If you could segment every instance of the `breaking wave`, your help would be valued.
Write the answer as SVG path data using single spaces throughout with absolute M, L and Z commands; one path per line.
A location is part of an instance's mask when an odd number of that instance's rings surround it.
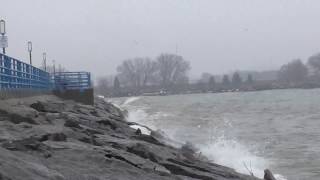
M 270 166 L 270 161 L 253 153 L 250 149 L 235 140 L 230 140 L 223 136 L 216 139 L 216 140 L 209 144 L 205 146 L 200 147 L 200 151 L 207 157 L 215 163 L 229 167 L 235 169 L 238 173 L 248 174 L 253 173 L 255 177 L 263 178 L 264 174 L 264 169 Z M 273 174 L 277 180 L 286 180 L 286 178 L 279 174 Z
M 252 172 L 256 177 L 263 178 L 265 168 L 270 167 L 270 161 L 264 158 L 257 155 L 249 148 L 242 144 L 236 140 L 230 139 L 222 135 L 219 137 L 213 137 L 211 141 L 199 147 L 200 152 L 206 156 L 210 160 L 215 163 L 229 167 L 235 169 L 238 173 L 249 174 Z M 140 99 L 140 97 L 130 97 L 124 101 L 121 105 L 122 108 L 126 108 L 128 111 L 128 121 L 135 122 L 140 124 L 145 125 L 154 130 L 158 129 L 156 121 L 164 117 L 168 116 L 168 114 L 163 112 L 157 112 L 152 114 L 148 114 L 147 111 L 148 107 L 132 105 L 132 103 Z M 165 129 L 161 129 L 171 138 L 175 137 L 174 136 L 174 131 L 169 125 Z M 150 134 L 149 130 L 144 130 L 144 127 L 134 126 L 135 129 L 140 128 L 144 134 Z M 274 174 L 277 180 L 286 180 L 286 178 L 279 174 Z M 229 121 L 226 122 L 230 126 L 231 126 Z
M 126 106 L 134 102 L 135 101 L 139 100 L 141 98 L 139 97 L 131 97 L 127 99 L 126 99 L 122 105 L 120 106 Z
M 267 160 L 266 160 L 261 157 L 257 156 L 250 152 L 248 148 L 238 142 L 234 140 L 229 140 L 222 136 L 217 138 L 216 140 L 209 144 L 205 146 L 200 147 L 201 152 L 205 154 L 208 158 L 218 164 L 224 165 L 232 168 L 236 170 L 241 173 L 249 174 L 251 172 L 258 177 L 262 177 L 264 174 L 263 169 L 269 165 Z

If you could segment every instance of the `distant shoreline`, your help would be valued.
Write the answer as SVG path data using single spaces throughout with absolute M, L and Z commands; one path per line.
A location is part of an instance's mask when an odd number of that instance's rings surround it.
M 213 91 L 203 92 L 199 92 L 195 91 L 191 92 L 171 93 L 168 93 L 164 95 L 163 94 L 149 93 L 143 93 L 138 95 L 118 96 L 105 96 L 108 98 L 116 98 L 125 97 L 142 96 L 147 96 L 145 97 L 152 96 L 162 96 L 179 95 L 197 94 L 214 94 L 231 93 L 239 93 L 256 92 L 266 91 L 279 90 L 291 90 L 289 89 L 296 90 L 305 90 L 320 89 L 320 87 L 311 87 L 313 88 L 299 87 L 291 88 L 287 87 L 289 88 L 270 88 L 266 89 L 248 90 L 233 90 L 217 91 L 211 92 Z

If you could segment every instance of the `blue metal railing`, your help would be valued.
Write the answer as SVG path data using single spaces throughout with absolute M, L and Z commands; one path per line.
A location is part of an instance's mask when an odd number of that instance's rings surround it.
M 50 80 L 51 80 L 49 73 L 30 65 L 18 60 L 3 54 L 0 54 L 0 90 L 3 89 L 18 89 L 16 88 L 25 89 L 42 89 L 40 90 L 50 89 L 52 84 Z
M 54 79 L 54 85 L 55 89 L 60 90 L 64 90 L 77 89 L 81 90 L 91 88 L 91 76 L 89 72 L 58 72 L 53 75 Z
M 25 63 L 16 59 L 0 53 L 0 90 L 15 89 L 31 89 L 50 90 L 54 89 L 57 90 L 62 90 L 77 89 L 81 90 L 91 88 L 91 76 L 89 72 L 59 72 L 51 74 L 51 75 L 47 72 L 35 67 Z

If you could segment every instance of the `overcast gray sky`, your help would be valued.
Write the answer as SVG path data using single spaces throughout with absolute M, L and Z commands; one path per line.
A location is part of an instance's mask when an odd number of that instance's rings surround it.
M 320 51 L 320 0 L 315 0 L 0 0 L 0 18 L 7 20 L 7 33 L 9 41 L 8 55 L 26 60 L 28 59 L 26 42 L 30 39 L 33 43 L 33 52 L 34 62 L 40 66 L 43 51 L 47 52 L 48 59 L 55 59 L 57 63 L 63 64 L 68 70 L 82 70 L 91 71 L 96 76 L 106 75 L 114 73 L 117 65 L 127 58 L 139 56 L 146 56 L 155 57 L 163 52 L 175 53 L 177 44 L 179 54 L 192 63 L 191 75 L 195 76 L 205 72 L 217 74 L 229 72 L 235 70 L 265 70 L 274 69 L 294 58 L 301 58 L 305 61 L 310 55 Z

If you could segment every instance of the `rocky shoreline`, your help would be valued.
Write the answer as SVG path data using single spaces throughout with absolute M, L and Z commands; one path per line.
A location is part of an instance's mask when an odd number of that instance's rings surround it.
M 241 174 L 229 168 L 210 162 L 198 157 L 190 146 L 185 145 L 181 148 L 176 148 L 166 144 L 161 135 L 153 131 L 150 135 L 146 135 L 130 127 L 131 123 L 126 121 L 124 114 L 120 109 L 107 102 L 97 98 L 94 106 L 89 106 L 76 103 L 72 101 L 64 101 L 54 96 L 47 95 L 20 99 L 1 100 L 0 105 L 0 180 L 109 180 L 192 180 L 196 179 L 207 180 L 259 180 L 255 177 Z

